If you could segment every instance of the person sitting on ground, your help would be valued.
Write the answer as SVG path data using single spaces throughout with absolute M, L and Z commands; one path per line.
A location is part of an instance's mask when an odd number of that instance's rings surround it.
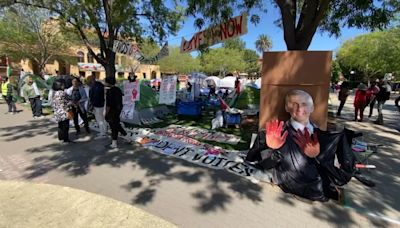
M 362 122 L 363 120 L 363 114 L 364 110 L 367 105 L 367 87 L 365 84 L 361 83 L 360 83 L 357 88 L 357 90 L 355 94 L 354 102 L 355 114 L 354 121 L 357 121 Z M 359 114 L 359 119 L 358 117 Z
M 22 86 L 22 95 L 25 99 L 27 101 L 29 100 L 30 103 L 33 116 L 34 119 L 38 118 L 42 118 L 42 103 L 40 95 L 40 92 L 37 86 L 32 77 L 33 76 L 29 76 L 26 83 Z
M 3 98 L 7 103 L 8 107 L 8 114 L 12 114 L 13 115 L 17 113 L 15 102 L 16 102 L 16 98 L 14 86 L 9 82 L 9 78 L 7 76 L 3 76 L 2 79 L 1 91 Z
M 74 115 L 73 119 L 77 135 L 81 133 L 80 128 L 78 116 L 78 113 L 84 123 L 84 126 L 87 133 L 90 133 L 90 131 L 88 123 L 87 111 L 85 107 L 86 102 L 88 99 L 86 92 L 81 82 L 78 78 L 74 77 L 72 80 L 72 86 L 66 91 L 69 96 L 71 96 L 72 101 L 74 104 L 72 108 Z
M 353 173 L 354 163 L 354 156 L 343 132 L 337 133 L 331 133 L 320 130 L 309 118 L 314 109 L 313 99 L 309 94 L 301 90 L 292 90 L 285 96 L 285 110 L 290 114 L 291 118 L 285 123 L 282 121 L 274 120 L 266 124 L 266 128 L 259 132 L 254 144 L 247 154 L 246 161 L 254 164 L 263 171 L 259 171 L 254 175 L 264 181 L 276 184 L 284 191 L 307 199 L 324 202 L 330 199 L 340 200 L 342 195 L 340 189 L 335 185 L 345 185 L 351 178 Z M 334 162 L 336 153 L 339 159 L 340 168 L 334 166 Z

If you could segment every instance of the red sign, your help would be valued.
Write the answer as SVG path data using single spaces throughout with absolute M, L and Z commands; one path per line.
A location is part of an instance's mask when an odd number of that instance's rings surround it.
M 199 32 L 197 33 L 188 41 L 182 38 L 181 45 L 180 49 L 181 53 L 194 51 L 199 49 L 200 45 L 209 46 L 222 42 L 228 39 L 243 35 L 247 33 L 247 13 L 242 14 L 242 15 L 232 18 L 225 22 L 218 25 Z

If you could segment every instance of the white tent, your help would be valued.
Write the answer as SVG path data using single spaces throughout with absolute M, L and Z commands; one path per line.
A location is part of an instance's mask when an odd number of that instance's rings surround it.
M 261 77 L 259 78 L 255 81 L 255 84 L 258 88 L 259 90 L 261 87 Z
M 232 76 L 228 76 L 220 80 L 220 84 L 219 87 L 228 88 L 234 88 L 235 86 L 236 77 Z
M 207 83 L 207 85 L 215 84 L 216 87 L 219 87 L 220 81 L 221 79 L 215 76 L 210 76 L 205 79 L 205 80 Z

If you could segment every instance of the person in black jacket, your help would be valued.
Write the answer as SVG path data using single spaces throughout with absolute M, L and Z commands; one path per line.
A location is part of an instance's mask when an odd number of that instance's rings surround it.
M 386 101 L 390 99 L 391 88 L 387 81 L 386 80 L 382 80 L 380 83 L 379 87 L 379 91 L 376 96 L 376 99 L 378 103 L 378 118 L 374 123 L 381 125 L 383 125 L 383 107 Z
M 120 123 L 120 115 L 123 108 L 123 101 L 122 103 L 123 95 L 122 90 L 115 86 L 116 80 L 113 78 L 107 77 L 105 80 L 106 85 L 108 88 L 106 94 L 106 113 L 105 118 L 109 124 L 111 129 L 112 143 L 106 147 L 110 149 L 117 149 L 117 144 L 118 132 L 125 136 L 127 135 L 126 131 L 122 127 Z
M 285 99 L 285 110 L 290 113 L 291 117 L 286 123 L 276 120 L 267 123 L 266 129 L 260 131 L 253 146 L 249 151 L 246 158 L 247 162 L 256 162 L 256 165 L 263 170 L 262 175 L 262 180 L 279 185 L 282 190 L 304 198 L 323 202 L 331 199 L 339 199 L 340 193 L 338 189 L 334 185 L 345 185 L 351 178 L 354 165 L 354 156 L 351 152 L 350 147 L 344 133 L 331 133 L 322 131 L 315 126 L 310 120 L 310 115 L 314 110 L 312 97 L 306 92 L 299 90 L 292 90 L 287 95 Z M 335 154 L 337 155 L 341 167 L 334 167 Z
M 101 82 L 97 81 L 96 80 L 94 75 L 90 75 L 87 79 L 88 84 L 90 88 L 89 93 L 89 105 L 95 117 L 95 119 L 99 127 L 99 131 L 100 131 L 97 137 L 98 138 L 106 137 L 107 135 L 107 128 L 104 115 L 105 97 L 105 90 L 104 86 Z

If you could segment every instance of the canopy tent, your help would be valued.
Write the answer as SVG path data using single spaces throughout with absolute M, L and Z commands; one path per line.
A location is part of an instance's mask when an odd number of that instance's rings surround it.
M 206 84 L 209 85 L 216 85 L 214 86 L 219 87 L 220 83 L 220 81 L 221 79 L 215 76 L 210 76 L 206 78 L 205 77 Z
M 255 84 L 258 88 L 259 89 L 261 89 L 261 77 L 259 78 L 254 82 Z
M 232 76 L 228 76 L 220 80 L 220 84 L 219 87 L 228 88 L 234 88 L 235 86 L 236 77 Z
M 203 84 L 204 81 L 207 77 L 208 76 L 204 74 L 199 72 L 194 72 L 189 75 L 189 82 L 193 84 L 194 83 Z

